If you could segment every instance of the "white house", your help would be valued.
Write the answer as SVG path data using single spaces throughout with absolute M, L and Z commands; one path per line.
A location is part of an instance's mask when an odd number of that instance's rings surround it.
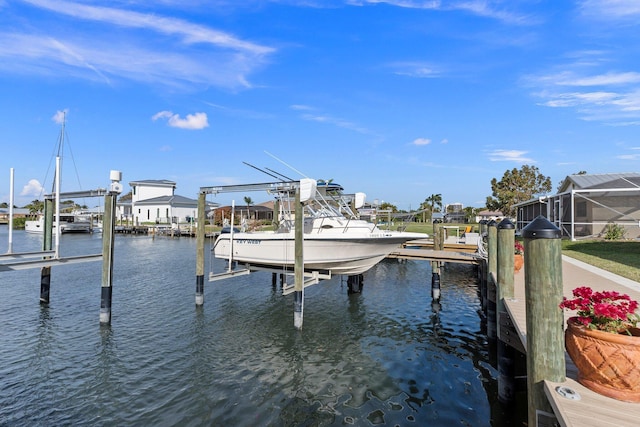
M 191 221 L 197 217 L 198 200 L 175 194 L 176 183 L 168 180 L 142 180 L 129 182 L 132 192 L 131 201 L 118 202 L 118 216 L 135 224 L 149 223 L 166 224 L 177 224 Z M 218 205 L 208 203 L 207 210 Z

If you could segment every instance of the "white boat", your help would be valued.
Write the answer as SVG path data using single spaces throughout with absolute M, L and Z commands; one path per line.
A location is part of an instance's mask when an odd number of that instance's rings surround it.
M 88 233 L 94 231 L 90 220 L 85 216 L 73 214 L 60 214 L 60 234 L 71 233 Z M 45 226 L 45 219 L 43 215 L 39 215 L 35 220 L 29 220 L 25 221 L 25 231 L 31 233 L 43 233 Z M 56 232 L 56 222 L 54 217 L 53 224 L 53 231 Z
M 310 186 L 311 197 L 304 203 L 303 262 L 305 270 L 327 272 L 333 275 L 357 275 L 365 272 L 407 241 L 427 238 L 427 234 L 399 231 L 382 230 L 372 223 L 359 219 L 349 204 L 356 199 L 356 208 L 364 203 L 364 193 L 359 193 L 354 196 L 343 195 L 341 185 L 311 180 L 301 180 L 300 187 Z M 213 250 L 215 257 L 227 260 L 231 257 L 231 261 L 276 269 L 293 270 L 295 261 L 295 238 L 293 205 L 293 195 L 289 193 L 280 193 L 277 197 L 279 207 L 277 231 L 260 231 L 256 232 L 240 231 L 236 232 L 233 228 L 217 237 Z
M 88 233 L 92 231 L 92 225 L 91 216 L 77 211 L 69 213 L 60 213 L 60 195 L 61 155 L 64 150 L 66 113 L 63 113 L 60 135 L 58 139 L 57 146 L 56 166 L 54 178 L 54 191 L 55 210 L 52 227 L 53 234 L 57 236 L 64 233 Z M 31 233 L 44 233 L 45 229 L 45 219 L 44 214 L 39 213 L 35 219 L 25 221 L 25 231 Z M 60 230 L 57 229 L 57 223 L 59 223 Z

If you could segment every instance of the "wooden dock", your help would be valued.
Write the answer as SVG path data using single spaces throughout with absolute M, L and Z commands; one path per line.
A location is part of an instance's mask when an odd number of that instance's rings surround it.
M 577 371 L 571 360 L 565 352 L 566 366 L 566 381 L 562 383 L 544 381 L 545 393 L 561 426 L 566 427 L 586 427 L 590 426 L 599 427 L 635 427 L 640 426 L 640 404 L 623 402 L 598 394 L 588 389 L 577 382 Z M 563 256 L 562 271 L 564 296 L 571 297 L 571 293 L 574 288 L 587 285 L 597 291 L 613 290 L 630 295 L 633 299 L 640 300 L 640 284 L 596 268 L 585 263 Z M 507 312 L 524 349 L 528 348 L 526 344 L 527 335 L 524 269 L 514 276 L 514 297 L 504 300 Z M 563 396 L 558 392 L 558 388 L 567 388 L 580 395 L 580 400 L 574 400 Z M 565 321 L 572 314 L 565 312 Z
M 476 254 L 461 252 L 451 250 L 415 249 L 401 248 L 389 254 L 386 258 L 407 259 L 416 259 L 432 261 L 473 264 L 478 264 L 483 261 L 483 258 Z

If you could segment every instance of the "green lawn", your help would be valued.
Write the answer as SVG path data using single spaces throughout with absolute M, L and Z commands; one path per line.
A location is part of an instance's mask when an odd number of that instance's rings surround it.
M 635 281 L 640 282 L 640 241 L 620 241 L 590 240 L 578 241 L 562 240 L 562 247 L 563 254 Z M 412 223 L 407 226 L 407 231 L 426 233 L 430 235 L 433 234 L 433 225 L 426 223 Z M 468 224 L 446 224 L 449 225 L 459 225 L 462 229 Z M 477 231 L 478 224 L 469 224 L 474 227 L 474 231 Z
M 562 244 L 563 250 L 563 254 L 595 266 L 627 278 L 635 281 L 640 282 L 640 242 L 636 241 L 611 241 L 597 240 L 575 241 L 563 240 Z

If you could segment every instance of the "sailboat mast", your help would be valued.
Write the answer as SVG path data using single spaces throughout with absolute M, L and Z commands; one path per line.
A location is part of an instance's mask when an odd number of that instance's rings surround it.
M 60 223 L 60 194 L 61 172 L 61 157 L 63 152 L 64 138 L 64 132 L 66 120 L 66 112 L 63 112 L 62 124 L 58 144 L 58 150 L 56 158 L 55 177 L 55 226 L 56 230 L 55 239 L 55 257 L 59 259 L 59 250 L 61 230 Z

